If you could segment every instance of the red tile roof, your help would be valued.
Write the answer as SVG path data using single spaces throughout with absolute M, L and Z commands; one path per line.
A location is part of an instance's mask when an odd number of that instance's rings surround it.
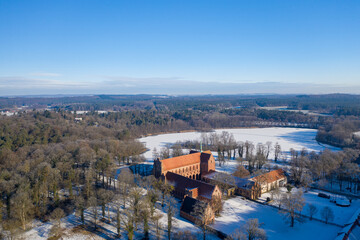
M 176 189 L 179 189 L 185 191 L 185 189 L 187 189 L 198 188 L 199 196 L 201 196 L 211 200 L 213 193 L 215 190 L 216 186 L 215 186 L 211 184 L 196 180 L 191 179 L 171 172 L 167 172 L 165 177 L 167 182 L 168 182 L 173 185 Z
M 186 155 L 179 156 L 177 157 L 160 160 L 162 162 L 163 168 L 164 171 L 168 171 L 174 169 L 190 165 L 198 164 L 202 161 L 207 161 L 212 155 L 213 154 L 209 151 L 206 151 L 202 152 L 197 152 Z
M 257 176 L 252 179 L 255 181 L 271 183 L 283 178 L 285 178 L 284 170 L 282 169 L 277 169 L 261 175 Z

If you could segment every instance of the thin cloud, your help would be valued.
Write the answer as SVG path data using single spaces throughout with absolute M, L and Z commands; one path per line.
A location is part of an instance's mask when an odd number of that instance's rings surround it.
M 58 73 L 42 72 L 34 72 L 29 74 L 30 76 L 45 77 L 57 77 L 62 76 L 62 75 Z
M 83 87 L 91 85 L 89 84 L 91 83 L 74 82 L 70 82 L 58 80 L 51 79 L 37 78 L 33 78 L 13 76 L 8 76 L 10 77 L 0 77 L 0 87 L 4 89 L 16 89 L 20 90 L 24 88 L 29 89 L 34 89 L 41 88 L 39 89 L 55 88 L 59 88 L 61 91 L 61 88 L 74 87 Z
M 51 94 L 164 94 L 187 95 L 222 94 L 311 94 L 334 93 L 351 93 L 360 94 L 360 85 L 343 86 L 328 84 L 294 83 L 271 82 L 239 83 L 207 82 L 184 80 L 176 77 L 162 78 L 153 77 L 145 78 L 107 76 L 91 81 L 67 81 L 54 79 L 50 77 L 47 78 L 39 77 L 9 76 L 7 77 L 0 77 L 0 95 L 31 95 L 35 94 L 39 95 L 44 94 L 48 95 Z

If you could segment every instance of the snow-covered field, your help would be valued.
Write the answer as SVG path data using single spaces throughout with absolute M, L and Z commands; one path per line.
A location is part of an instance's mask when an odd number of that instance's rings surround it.
M 313 129 L 295 128 L 282 128 L 274 127 L 272 128 L 249 128 L 227 129 L 218 129 L 214 132 L 220 133 L 226 131 L 233 134 L 236 141 L 243 141 L 241 142 L 249 141 L 256 145 L 256 144 L 261 143 L 272 142 L 273 147 L 277 141 L 280 145 L 284 156 L 287 157 L 291 148 L 299 151 L 305 148 L 309 151 L 315 151 L 317 152 L 322 151 L 327 148 L 336 151 L 341 149 L 327 145 L 319 144 L 315 139 L 317 130 Z M 139 141 L 145 143 L 148 151 L 143 154 L 148 162 L 153 162 L 152 153 L 155 147 L 159 152 L 159 150 L 169 144 L 173 144 L 179 141 L 196 140 L 200 140 L 201 134 L 200 132 L 186 132 L 182 133 L 178 133 L 164 134 L 140 138 Z M 236 161 L 232 161 L 223 166 L 216 165 L 217 170 L 224 171 L 233 172 L 236 166 Z M 273 158 L 273 150 L 270 155 L 270 158 Z M 214 156 L 217 157 L 217 153 L 213 152 Z
M 79 218 L 74 213 L 62 219 L 61 227 L 63 228 L 62 235 L 62 239 L 75 240 L 81 240 L 90 239 L 97 240 L 104 239 L 127 239 L 126 232 L 123 228 L 123 224 L 121 227 L 122 237 L 118 238 L 116 236 L 117 231 L 116 228 L 116 210 L 113 204 L 110 208 L 110 213 L 111 223 L 98 220 L 98 231 L 96 232 L 87 231 L 80 227 L 81 223 Z M 26 239 L 39 240 L 44 240 L 50 237 L 50 231 L 53 226 L 52 222 L 43 223 L 39 221 L 34 221 L 32 229 L 24 233 L 23 237 Z M 176 213 L 173 222 L 173 233 L 180 232 L 189 231 L 201 238 L 201 233 L 200 229 L 190 222 L 180 217 L 179 211 L 181 203 L 177 200 L 175 205 Z M 162 215 L 162 217 L 159 221 L 161 225 L 161 239 L 167 239 L 167 224 L 166 205 L 162 208 L 160 202 L 156 203 L 156 209 L 155 213 Z M 90 228 L 93 226 L 93 213 L 90 208 L 85 211 L 85 221 Z M 143 232 L 142 223 L 139 223 L 139 227 L 135 232 L 134 239 L 143 239 Z M 150 239 L 156 239 L 155 227 L 153 222 L 149 221 L 150 231 Z M 208 234 L 207 239 L 210 240 L 217 240 L 220 239 L 213 234 Z M 98 217 L 102 216 L 101 209 L 102 208 L 98 207 Z
M 302 240 L 307 239 L 330 240 L 336 237 L 341 228 L 333 225 L 326 224 L 316 221 L 310 221 L 308 220 L 301 224 L 297 223 L 292 229 L 284 220 L 283 215 L 278 212 L 278 210 L 270 206 L 263 205 L 243 199 L 241 197 L 237 197 L 225 201 L 224 210 L 221 217 L 216 218 L 215 222 L 212 226 L 216 229 L 220 230 L 228 234 L 232 233 L 249 219 L 252 218 L 258 218 L 260 223 L 264 224 L 261 227 L 265 230 L 269 239 L 280 240 Z
M 354 199 L 349 207 L 341 207 L 330 201 L 329 199 L 318 197 L 318 193 L 322 192 L 323 193 L 336 197 L 336 195 L 316 190 L 311 190 L 304 193 L 305 205 L 303 209 L 302 214 L 308 216 L 308 205 L 311 204 L 315 206 L 319 210 L 313 217 L 321 220 L 321 211 L 325 206 L 329 207 L 333 210 L 334 214 L 334 220 L 330 222 L 333 222 L 340 225 L 347 224 L 353 215 L 360 207 L 360 199 Z M 266 198 L 272 195 L 269 193 L 265 193 L 261 196 L 260 200 L 265 202 Z M 281 191 L 285 193 L 287 192 L 286 188 L 280 188 Z M 292 191 L 296 191 L 295 187 Z M 272 202 L 271 204 L 276 204 Z
M 273 146 L 277 142 L 280 144 L 282 151 L 286 153 L 292 148 L 298 150 L 305 148 L 309 151 L 321 151 L 327 148 L 336 151 L 340 149 L 338 148 L 318 143 L 315 139 L 317 131 L 316 129 L 292 128 L 282 128 L 274 127 L 272 128 L 248 128 L 226 129 L 218 129 L 214 132 L 220 133 L 226 131 L 233 134 L 236 141 L 249 141 L 255 144 L 260 143 L 272 142 Z M 145 143 L 147 148 L 150 149 L 144 155 L 148 160 L 152 160 L 152 150 L 155 148 L 160 149 L 168 144 L 173 144 L 177 141 L 196 140 L 200 140 L 201 132 L 186 132 L 182 133 L 174 133 L 157 135 L 140 138 L 139 141 Z M 269 156 L 273 158 L 273 155 Z

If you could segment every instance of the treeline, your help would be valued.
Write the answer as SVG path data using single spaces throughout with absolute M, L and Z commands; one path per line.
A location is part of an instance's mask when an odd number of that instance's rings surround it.
M 109 95 L 51 98 L 0 98 L 0 107 L 4 107 L 17 104 L 29 104 L 28 108 L 35 107 L 51 107 L 62 116 L 58 116 L 52 111 L 47 111 L 43 113 L 36 113 L 38 118 L 47 118 L 51 125 L 57 122 L 59 127 L 65 122 L 58 119 L 60 118 L 72 121 L 75 115 L 69 115 L 69 111 L 89 111 L 89 113 L 75 116 L 85 118 L 82 124 L 86 123 L 88 127 L 96 126 L 104 131 L 111 128 L 115 130 L 110 135 L 116 134 L 118 139 L 131 136 L 138 137 L 143 135 L 186 130 L 195 130 L 206 131 L 216 128 L 257 127 L 296 127 L 319 128 L 318 141 L 342 147 L 356 147 L 349 130 L 360 130 L 357 124 L 350 128 L 346 126 L 338 129 L 338 124 L 347 119 L 360 120 L 358 114 L 360 107 L 356 100 L 360 96 L 350 95 L 332 94 L 334 95 L 314 95 L 254 96 L 231 95 L 227 96 L 165 96 L 137 95 L 129 96 L 121 95 L 117 96 Z M 46 125 L 33 126 L 30 130 L 44 132 L 45 136 L 40 133 L 32 139 L 23 129 L 19 132 L 7 132 L 10 121 L 0 135 L 0 144 L 8 143 L 13 140 L 14 144 L 20 146 L 28 143 L 55 142 L 67 135 L 71 135 L 74 129 L 67 131 L 63 129 L 52 129 L 50 133 Z M 258 108 L 260 106 L 278 106 L 280 105 L 287 106 L 287 108 L 297 110 L 308 110 L 329 113 L 329 115 L 310 114 L 294 111 L 269 110 Z M 105 110 L 109 113 L 97 114 L 96 110 Z M 28 121 L 28 115 L 20 113 L 20 118 L 24 118 Z M 14 135 L 18 135 L 19 139 L 9 139 Z M 14 117 L 18 124 L 22 122 Z M 68 123 L 69 128 L 74 126 Z
M 104 140 L 110 138 L 121 140 L 128 139 L 130 136 L 125 123 L 118 123 L 110 126 L 110 122 L 106 123 L 102 122 L 98 123 L 98 119 L 96 119 L 89 117 L 88 121 L 81 123 L 74 122 L 75 116 L 69 112 L 61 111 L 57 112 L 53 111 L 31 111 L 27 113 L 23 113 L 10 117 L 0 116 L 0 149 L 5 147 L 14 151 L 24 146 L 39 144 L 57 143 L 76 140 L 79 139 L 93 139 Z
M 355 134 L 360 130 L 360 119 L 353 117 L 343 117 L 341 118 L 333 119 L 329 119 L 323 126 L 319 127 L 316 138 L 317 141 L 329 144 L 335 146 L 343 148 L 355 148 L 360 149 L 360 135 Z
M 154 95 L 107 95 L 85 96 L 35 97 L 0 98 L 0 109 L 12 108 L 26 106 L 32 108 L 42 108 L 51 107 L 64 110 L 82 110 L 87 111 L 108 110 L 147 109 L 153 109 L 158 110 L 166 108 L 175 111 L 188 109 L 204 111 L 220 110 L 225 108 L 238 107 L 247 108 L 277 106 L 286 106 L 290 109 L 301 110 L 309 110 L 334 114 L 338 116 L 345 115 L 358 115 L 360 107 L 360 95 L 338 94 L 328 94 L 326 95 L 231 95 L 215 95 L 193 96 L 176 96 Z
M 360 189 L 360 180 L 359 176 L 360 172 L 359 161 L 360 154 L 358 150 L 348 149 L 344 149 L 343 151 L 333 152 L 329 150 L 325 150 L 318 154 L 314 152 L 309 152 L 304 149 L 301 151 L 296 151 L 292 149 L 290 152 L 290 176 L 294 184 L 308 187 L 315 180 L 320 187 L 328 187 L 333 188 L 335 183 L 337 183 L 340 191 L 344 191 L 346 189 L 353 193 L 357 193 Z

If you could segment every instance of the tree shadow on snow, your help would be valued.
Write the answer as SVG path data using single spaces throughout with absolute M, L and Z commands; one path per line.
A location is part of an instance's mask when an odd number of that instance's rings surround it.
M 298 131 L 285 134 L 278 136 L 290 142 L 296 143 L 300 145 L 301 145 L 307 149 L 317 151 L 322 151 L 324 147 L 318 144 L 319 143 L 315 140 L 314 131 L 312 130 L 310 131 Z

